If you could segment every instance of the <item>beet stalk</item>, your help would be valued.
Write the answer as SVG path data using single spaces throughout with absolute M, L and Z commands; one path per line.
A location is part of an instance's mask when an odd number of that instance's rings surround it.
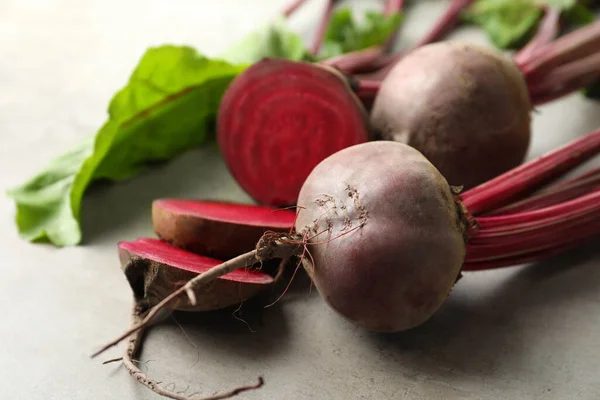
M 560 26 L 559 25 L 561 12 L 557 8 L 551 7 L 547 7 L 539 29 L 534 37 L 530 40 L 528 44 L 518 51 L 514 58 L 517 65 L 521 65 L 528 60 L 534 59 L 538 53 L 543 47 L 551 42 L 558 35 Z
M 311 51 L 314 56 L 318 55 L 321 49 L 323 42 L 331 17 L 333 13 L 334 6 L 337 0 L 327 0 L 327 2 L 324 13 L 317 28 L 317 29 Z
M 522 59 L 518 64 L 525 76 L 530 77 L 537 75 L 542 75 L 556 67 L 574 61 L 581 59 L 587 56 L 600 51 L 600 21 L 598 21 L 578 29 L 570 33 L 542 46 L 536 53 L 532 54 L 530 58 Z
M 556 204 L 582 195 L 600 187 L 600 168 L 596 168 L 581 175 L 564 182 L 545 189 L 536 194 L 522 200 L 497 209 L 492 212 L 483 214 L 487 216 L 502 214 L 510 214 L 524 211 L 533 210 Z
M 465 192 L 462 196 L 465 206 L 474 214 L 482 214 L 504 206 L 512 201 L 518 196 L 531 191 L 535 189 L 586 161 L 600 152 L 600 128 L 581 138 L 541 156 L 535 160 L 522 165 L 472 189 Z
M 424 45 L 438 41 L 449 33 L 459 21 L 460 15 L 464 10 L 472 4 L 476 0 L 452 0 L 446 11 L 436 23 L 431 31 L 423 38 L 419 41 L 415 47 L 420 47 Z
M 293 0 L 292 2 L 288 4 L 282 13 L 284 17 L 288 18 L 296 12 L 307 0 Z

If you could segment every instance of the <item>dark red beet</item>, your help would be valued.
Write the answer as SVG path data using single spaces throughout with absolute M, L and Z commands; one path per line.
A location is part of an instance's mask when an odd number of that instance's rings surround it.
M 410 145 L 425 155 L 452 185 L 470 188 L 488 180 L 522 163 L 528 150 L 530 139 L 530 112 L 532 108 L 525 80 L 514 63 L 494 50 L 481 46 L 457 41 L 453 42 L 442 42 L 424 46 L 410 53 L 393 68 L 383 82 L 374 104 L 371 116 L 371 125 L 383 139 L 393 140 Z
M 278 210 L 270 207 L 222 202 L 175 199 L 160 199 L 153 202 L 152 215 L 154 230 L 161 239 L 177 247 L 200 254 L 225 260 L 254 249 L 258 241 L 266 231 L 283 232 L 290 231 L 294 225 L 296 212 L 292 210 Z
M 237 181 L 246 192 L 260 203 L 277 206 L 294 205 L 304 181 L 314 167 L 325 158 L 339 150 L 368 140 L 367 114 L 345 78 L 333 69 L 308 63 L 276 59 L 266 59 L 253 65 L 234 80 L 223 97 L 218 116 L 217 127 L 218 142 L 228 167 Z
M 347 148 L 327 158 L 314 169 L 302 188 L 298 203 L 302 208 L 298 214 L 296 230 L 309 238 L 310 261 L 304 265 L 324 300 L 341 315 L 367 329 L 378 331 L 399 331 L 408 329 L 423 323 L 442 305 L 459 275 L 465 255 L 465 235 L 467 224 L 446 180 L 422 154 L 410 146 L 391 141 L 376 141 Z
M 521 164 L 525 158 L 529 147 L 531 126 L 531 112 L 533 107 L 551 101 L 585 87 L 600 79 L 600 21 L 576 30 L 553 41 L 548 41 L 555 35 L 552 19 L 527 48 L 513 59 L 507 58 L 503 53 L 488 47 L 460 41 L 447 41 L 426 45 L 409 52 L 389 71 L 382 82 L 371 112 L 371 125 L 378 137 L 407 144 L 423 153 L 445 177 L 451 185 L 462 186 L 468 189 L 487 181 Z
M 141 238 L 135 241 L 123 242 L 118 243 L 120 263 L 135 296 L 137 302 L 143 301 L 150 306 L 154 306 L 189 280 L 210 269 L 222 263 L 222 261 L 191 253 L 177 248 L 157 239 Z M 272 277 L 259 271 L 240 269 L 224 275 L 204 286 L 199 287 L 196 294 L 197 302 L 196 306 L 191 306 L 187 297 L 180 300 L 175 309 L 186 311 L 204 311 L 220 309 L 235 305 L 267 288 L 273 281 Z

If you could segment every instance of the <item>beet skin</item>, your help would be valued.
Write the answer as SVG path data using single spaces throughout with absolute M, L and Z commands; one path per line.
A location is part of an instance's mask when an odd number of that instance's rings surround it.
M 446 180 L 420 152 L 406 145 L 391 141 L 378 141 L 349 147 L 327 158 L 312 171 L 301 190 L 298 203 L 301 208 L 295 227 L 308 238 L 314 266 L 305 263 L 322 297 L 343 316 L 368 329 L 378 331 L 400 331 L 419 325 L 429 318 L 444 302 L 458 277 L 465 257 L 464 219 Z
M 385 78 L 376 97 L 370 120 L 377 137 L 407 144 L 417 149 L 428 158 L 452 185 L 471 188 L 523 163 L 530 141 L 531 103 L 525 78 L 513 61 L 495 50 L 477 45 L 450 41 L 426 45 L 411 52 L 398 63 Z

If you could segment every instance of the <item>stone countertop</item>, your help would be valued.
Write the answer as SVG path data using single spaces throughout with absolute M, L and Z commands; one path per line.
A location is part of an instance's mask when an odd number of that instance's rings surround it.
M 297 278 L 289 293 L 276 305 L 257 314 L 244 315 L 254 332 L 231 316 L 231 310 L 218 313 L 175 315 L 175 320 L 157 326 L 149 333 L 143 355 L 143 369 L 155 378 L 183 390 L 211 393 L 254 381 L 259 374 L 267 379 L 263 389 L 238 396 L 242 399 L 478 399 L 597 399 L 600 395 L 600 258 L 598 242 L 536 265 L 465 274 L 442 309 L 426 324 L 409 332 L 392 335 L 371 334 L 358 329 L 333 313 L 310 287 L 306 277 Z M 0 197 L 0 233 L 3 260 L 0 264 L 0 300 L 6 308 L 0 326 L 0 399 L 56 400 L 155 399 L 160 398 L 134 381 L 120 365 L 104 365 L 88 357 L 93 350 L 122 331 L 129 322 L 130 290 L 119 268 L 115 242 L 152 234 L 149 205 L 154 197 L 191 196 L 250 201 L 228 173 L 216 149 L 209 148 L 192 151 L 129 182 L 105 186 L 87 195 L 83 212 L 85 243 L 81 246 L 61 249 L 27 243 L 18 237 L 13 223 L 14 205 L 5 197 Z M 106 106 L 113 93 L 123 85 L 146 47 L 166 43 L 189 44 L 212 56 L 273 16 L 287 3 L 283 0 L 177 0 L 81 1 L 55 0 L 24 1 L 5 0 L 0 3 L 0 141 L 0 186 L 5 189 L 26 179 L 79 138 L 96 130 L 106 118 Z M 529 157 L 533 157 L 600 126 L 600 106 L 575 94 L 540 108 L 534 119 L 534 138 Z M 426 1 L 414 7 L 403 30 L 401 45 L 419 38 L 444 6 L 444 1 Z M 321 4 L 314 0 L 292 20 L 292 27 L 307 37 Z M 483 41 L 473 30 L 462 29 L 453 36 Z M 354 1 L 354 6 L 373 6 L 377 1 Z M 105 358 L 117 357 L 121 349 L 112 349 Z

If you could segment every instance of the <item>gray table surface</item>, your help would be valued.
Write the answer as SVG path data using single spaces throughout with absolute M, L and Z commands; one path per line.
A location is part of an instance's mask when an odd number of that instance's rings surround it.
M 254 381 L 259 374 L 266 378 L 264 389 L 238 397 L 248 399 L 600 399 L 600 255 L 596 243 L 536 265 L 469 274 L 457 285 L 446 305 L 428 323 L 412 331 L 393 335 L 369 334 L 353 326 L 331 312 L 302 276 L 278 305 L 247 317 L 255 333 L 228 313 L 176 316 L 183 329 L 171 321 L 151 330 L 142 358 L 150 375 L 182 390 L 211 392 Z M 127 327 L 131 293 L 118 265 L 115 242 L 152 234 L 149 207 L 152 199 L 163 196 L 190 196 L 250 201 L 229 175 L 216 149 L 201 149 L 187 153 L 166 166 L 147 173 L 130 182 L 104 187 L 89 194 L 84 205 L 85 245 L 63 249 L 31 244 L 18 238 L 13 222 L 14 206 L 8 199 L 0 196 L 0 240 L 3 258 L 0 264 L 0 301 L 5 308 L 0 325 L 0 399 L 156 399 L 156 395 L 134 382 L 122 367 L 90 360 L 89 353 Z M 0 4 L 0 185 L 3 189 L 21 182 L 83 135 L 96 130 L 104 120 L 107 101 L 125 81 L 145 47 L 163 43 L 191 44 L 211 56 L 279 12 L 285 0 L 176 0 L 169 2 L 154 0 L 49 0 L 41 1 L 3 0 Z M 534 138 L 529 158 L 600 126 L 600 106 L 574 95 L 540 108 L 534 119 Z M 445 5 L 442 1 L 422 1 L 413 9 L 402 33 L 401 46 L 418 39 Z M 313 1 L 293 19 L 293 27 L 308 38 L 322 2 Z M 465 28 L 453 36 L 483 41 L 481 36 Z M 377 1 L 354 1 L 355 7 L 377 6 Z M 120 355 L 120 349 L 113 349 L 105 357 Z

